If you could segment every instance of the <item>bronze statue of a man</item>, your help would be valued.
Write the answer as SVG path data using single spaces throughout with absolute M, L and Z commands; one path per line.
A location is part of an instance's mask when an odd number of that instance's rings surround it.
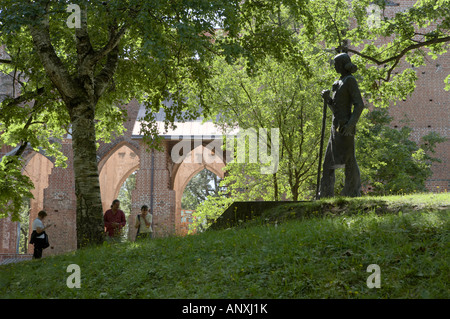
M 330 90 L 323 90 L 321 95 L 333 113 L 331 131 L 331 135 L 327 145 L 323 167 L 323 176 L 320 185 L 319 198 L 334 197 L 335 169 L 345 167 L 345 184 L 341 194 L 342 196 L 357 197 L 361 195 L 361 189 L 360 172 L 356 161 L 355 152 L 355 141 L 354 137 L 357 123 L 364 108 L 364 104 L 361 95 L 356 79 L 352 74 L 356 72 L 357 68 L 351 61 L 349 55 L 345 53 L 341 53 L 334 57 L 334 62 L 335 70 L 342 76 L 333 85 L 332 89 L 333 93 L 330 98 Z

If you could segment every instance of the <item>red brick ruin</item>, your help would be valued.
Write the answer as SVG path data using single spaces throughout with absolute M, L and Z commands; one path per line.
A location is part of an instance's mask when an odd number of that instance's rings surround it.
M 222 169 L 226 164 L 223 160 L 212 163 L 184 160 L 180 163 L 174 163 L 171 158 L 172 149 L 180 139 L 180 135 L 197 136 L 196 128 L 203 127 L 199 121 L 185 123 L 183 129 L 165 137 L 163 144 L 163 151 L 149 151 L 139 132 L 138 117 L 143 110 L 138 101 L 134 100 L 124 106 L 128 111 L 128 120 L 125 124 L 126 133 L 109 144 L 101 143 L 98 150 L 100 183 L 103 208 L 105 212 L 117 196 L 123 183 L 132 173 L 136 171 L 136 186 L 132 193 L 132 209 L 127 222 L 132 225 L 143 204 L 153 207 L 155 237 L 186 234 L 186 227 L 181 222 L 181 199 L 184 189 L 191 178 L 206 168 L 222 178 L 224 173 Z M 74 187 L 71 138 L 62 139 L 62 149 L 67 158 L 67 168 L 56 167 L 45 155 L 32 151 L 27 152 L 25 158 L 26 163 L 23 173 L 30 177 L 35 187 L 32 191 L 34 197 L 31 201 L 30 226 L 40 210 L 45 210 L 48 214 L 46 222 L 55 224 L 47 231 L 52 245 L 44 251 L 44 256 L 59 254 L 76 250 L 76 201 Z M 413 129 L 412 137 L 417 143 L 422 136 L 434 131 L 445 137 L 450 137 L 449 126 L 450 121 L 449 102 L 450 92 L 444 90 L 445 85 L 444 80 L 450 72 L 450 52 L 434 60 L 427 58 L 427 65 L 416 68 L 418 78 L 415 92 L 408 99 L 390 107 L 390 113 L 394 118 L 392 127 L 401 127 L 405 118 L 411 121 L 408 125 Z M 426 185 L 430 192 L 447 192 L 450 186 L 450 140 L 437 145 L 435 156 L 441 159 L 442 163 L 434 163 L 432 167 L 433 174 Z M 18 255 L 18 223 L 6 218 L 0 220 L 0 260 Z M 415 1 L 396 0 L 399 5 L 385 8 L 393 13 L 411 6 Z M 8 78 L 0 74 L 0 94 L 11 92 L 11 84 Z M 191 156 L 196 152 L 201 152 L 210 141 L 204 139 L 199 141 Z M 0 150 L 0 158 L 14 148 L 3 144 Z M 134 238 L 134 228 L 130 227 L 129 238 Z M 33 245 L 29 245 L 28 252 L 32 253 Z

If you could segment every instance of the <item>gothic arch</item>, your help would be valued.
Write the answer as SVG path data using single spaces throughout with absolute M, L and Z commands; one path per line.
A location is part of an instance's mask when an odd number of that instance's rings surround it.
M 135 165 L 137 166 L 131 168 L 126 172 L 118 183 L 116 188 L 114 192 L 114 199 L 116 199 L 119 195 L 120 190 L 125 181 L 129 178 L 131 174 L 139 169 L 139 165 Z
M 205 162 L 203 156 L 201 163 L 209 167 L 212 172 L 219 176 L 223 175 L 222 168 L 225 164 L 226 151 L 222 151 L 221 153 L 216 153 L 219 148 L 217 147 L 222 145 L 212 145 L 213 140 L 203 140 L 200 144 L 194 143 L 194 147 L 191 151 L 186 154 L 181 155 L 179 159 L 176 163 L 172 162 L 169 166 L 169 170 L 171 175 L 170 184 L 170 189 L 175 189 L 176 178 L 178 174 L 179 169 L 189 161 L 194 162 L 198 162 L 198 157 L 195 156 L 200 156 L 206 149 L 210 152 L 208 156 L 214 156 L 209 159 L 214 159 L 214 163 Z M 174 146 L 181 141 L 175 141 L 167 144 L 167 151 L 170 157 Z M 211 147 L 216 148 L 212 151 Z M 218 163 L 220 167 L 218 169 L 217 165 Z M 187 143 L 191 143 L 190 142 L 189 138 Z
M 223 179 L 224 175 L 223 171 L 218 171 L 217 168 L 208 164 L 203 164 L 205 165 L 200 166 L 187 178 L 181 188 L 181 193 L 183 194 L 185 189 L 187 185 L 191 180 L 194 177 L 198 174 L 205 169 L 208 170 L 213 173 L 220 178 Z
M 206 169 L 212 172 L 221 178 L 224 178 L 224 172 L 221 168 L 225 167 L 225 163 L 221 160 L 217 162 L 211 163 L 206 163 L 203 158 L 202 162 L 189 160 L 193 157 L 196 153 L 201 152 L 206 148 L 204 145 L 199 145 L 194 149 L 190 152 L 189 152 L 191 156 L 186 156 L 181 163 L 178 164 L 177 168 L 174 173 L 173 184 L 173 189 L 175 192 L 175 201 L 176 205 L 175 214 L 175 230 L 177 234 L 180 234 L 181 228 L 181 199 L 185 188 L 190 180 L 201 171 L 204 169 Z
M 112 156 L 120 149 L 124 146 L 126 146 L 130 149 L 136 154 L 140 154 L 138 148 L 134 145 L 126 141 L 121 141 L 104 154 L 101 157 L 98 163 L 98 165 L 99 175 L 105 164 L 110 158 Z
M 108 153 L 99 163 L 99 174 L 100 186 L 103 209 L 105 211 L 110 208 L 112 202 L 117 196 L 124 181 L 128 178 L 130 174 L 139 169 L 140 165 L 140 159 L 134 147 L 125 142 L 119 144 Z
M 31 191 L 34 197 L 32 200 L 31 208 L 33 213 L 36 210 L 42 210 L 43 208 L 44 196 L 43 192 L 49 185 L 49 176 L 54 168 L 54 164 L 45 156 L 37 152 L 34 151 L 27 155 L 26 159 L 26 163 L 23 170 L 23 174 L 29 177 L 33 183 L 34 187 Z M 36 211 L 36 216 L 39 211 Z

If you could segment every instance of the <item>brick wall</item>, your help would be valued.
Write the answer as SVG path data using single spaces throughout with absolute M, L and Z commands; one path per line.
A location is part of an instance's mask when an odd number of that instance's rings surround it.
M 155 236 L 166 236 L 175 232 L 175 191 L 170 188 L 170 174 L 168 168 L 169 155 L 167 151 L 154 151 L 154 159 L 153 166 L 154 172 L 153 195 L 153 228 Z M 136 217 L 140 212 L 141 205 L 146 205 L 150 208 L 152 204 L 151 193 L 152 165 L 152 152 L 146 151 L 146 146 L 142 140 L 140 140 L 140 168 L 137 172 L 136 177 L 136 185 L 135 189 L 132 193 L 132 216 L 130 219 L 131 225 L 134 225 Z M 135 233 L 134 227 L 130 227 L 133 231 L 132 239 Z
M 54 224 L 46 232 L 49 237 L 50 247 L 44 250 L 43 256 L 56 254 L 70 251 L 76 249 L 76 202 L 74 180 L 72 148 L 70 139 L 62 141 L 62 150 L 68 158 L 66 162 L 67 168 L 56 167 L 52 168 L 51 174 L 48 178 L 48 186 L 44 191 L 44 196 L 43 209 L 48 213 L 44 224 Z M 37 216 L 37 212 L 32 211 L 32 215 L 29 220 L 34 220 Z
M 0 219 L 0 254 L 7 253 L 16 253 L 17 249 L 17 242 L 18 226 L 18 222 L 12 222 L 10 218 L 6 218 Z
M 450 190 L 450 98 L 450 92 L 444 90 L 445 85 L 444 80 L 447 75 L 450 74 L 450 53 L 448 53 L 425 66 L 416 69 L 419 78 L 416 84 L 416 88 L 411 97 L 390 107 L 390 113 L 394 118 L 392 125 L 399 128 L 406 125 L 413 129 L 411 138 L 416 142 L 423 143 L 421 138 L 433 131 L 449 139 L 445 142 L 436 145 L 436 153 L 431 155 L 440 159 L 442 163 L 434 163 L 432 166 L 433 175 L 428 180 L 426 185 L 428 189 L 434 192 L 438 192 Z
M 399 102 L 395 105 L 391 105 L 390 110 L 390 114 L 394 119 L 392 126 L 398 128 L 407 125 L 413 129 L 412 138 L 415 142 L 422 143 L 421 138 L 429 133 L 433 131 L 438 133 L 443 136 L 449 139 L 446 142 L 438 144 L 436 148 L 436 153 L 432 156 L 439 158 L 442 162 L 433 164 L 432 169 L 433 175 L 428 180 L 426 184 L 427 189 L 434 192 L 450 191 L 450 91 L 445 91 L 445 85 L 444 80 L 450 73 L 450 52 L 448 52 L 434 60 L 428 55 L 426 55 L 426 65 L 412 69 L 416 71 L 418 79 L 416 82 L 416 88 L 412 95 L 405 100 Z M 393 16 L 396 12 L 403 11 L 412 5 L 417 1 L 407 0 L 395 0 L 400 6 L 386 8 L 386 15 Z M 404 68 L 400 68 L 395 72 L 401 72 Z M 428 51 L 424 49 L 425 54 Z

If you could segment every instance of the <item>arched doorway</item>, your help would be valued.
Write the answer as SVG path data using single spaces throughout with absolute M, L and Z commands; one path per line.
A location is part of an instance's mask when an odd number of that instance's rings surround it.
M 174 168 L 175 174 L 173 182 L 173 188 L 176 192 L 175 197 L 176 206 L 175 215 L 175 230 L 177 235 L 185 235 L 187 232 L 184 224 L 182 228 L 181 210 L 182 212 L 181 202 L 184 190 L 193 177 L 205 169 L 213 173 L 223 180 L 224 174 L 223 168 L 226 166 L 221 157 L 217 157 L 218 160 L 214 161 L 204 161 L 206 160 L 199 161 L 193 159 L 199 154 L 205 154 L 212 151 L 208 149 L 203 145 L 199 145 L 186 155 L 181 163 L 177 164 L 177 168 Z
M 112 201 L 118 197 L 120 189 L 129 176 L 138 169 L 139 169 L 140 163 L 139 157 L 135 151 L 135 150 L 125 143 L 124 143 L 117 146 L 111 151 L 100 161 L 99 166 L 100 171 L 99 175 L 103 212 L 104 212 L 110 208 Z
M 205 168 L 192 177 L 185 186 L 181 199 L 181 217 L 180 232 L 183 234 L 188 234 L 190 227 L 193 222 L 193 218 L 192 214 L 196 211 L 198 206 L 206 200 L 210 196 L 219 196 L 221 178 L 209 170 Z
M 132 172 L 125 180 L 121 186 L 120 190 L 119 190 L 117 198 L 120 202 L 120 208 L 125 214 L 126 219 L 127 223 L 122 232 L 123 240 L 132 240 L 134 232 L 133 231 L 132 220 L 131 215 L 132 217 L 132 192 L 135 188 L 136 184 L 136 171 Z
M 131 193 L 134 188 L 135 172 L 140 168 L 140 160 L 134 148 L 126 143 L 121 143 L 113 149 L 100 161 L 99 166 L 100 171 L 99 175 L 103 212 L 111 208 L 111 205 L 114 199 L 121 197 L 121 210 L 123 210 L 127 219 L 127 223 L 125 229 L 123 229 L 123 238 L 124 240 L 129 238 L 129 228 L 131 212 Z

